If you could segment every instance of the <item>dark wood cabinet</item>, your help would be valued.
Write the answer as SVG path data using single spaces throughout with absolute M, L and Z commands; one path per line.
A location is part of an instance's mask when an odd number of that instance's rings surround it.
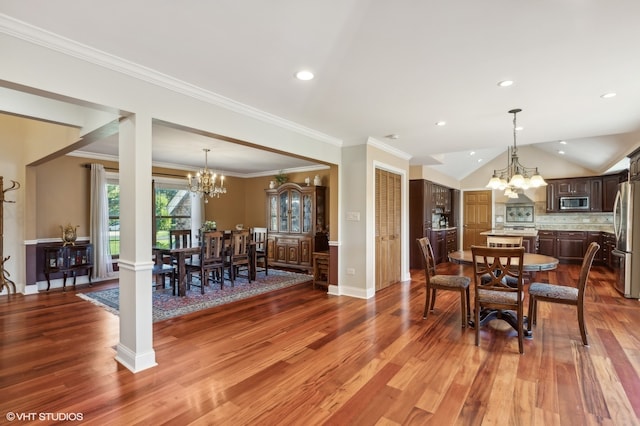
M 594 212 L 598 212 L 602 211 L 603 201 L 603 194 L 602 179 L 599 177 L 596 177 L 589 179 L 589 211 Z
M 536 236 L 524 236 L 523 239 L 522 244 L 525 249 L 526 254 L 527 253 L 537 253 L 538 251 L 538 237 Z
M 616 247 L 616 239 L 614 234 L 608 232 L 603 234 L 602 239 L 601 252 L 602 250 L 601 256 L 603 263 L 607 266 L 612 269 L 614 268 L 614 263 L 616 260 L 615 256 L 613 255 L 613 251 Z
M 583 178 L 548 179 L 546 190 L 546 211 L 551 213 L 558 212 L 574 213 L 595 212 L 612 212 L 618 183 L 622 181 L 622 177 L 626 176 L 626 172 L 613 175 L 596 176 Z M 589 197 L 589 209 L 560 209 L 560 197 Z
M 444 262 L 448 261 L 448 254 L 454 251 L 458 251 L 458 236 L 457 229 L 448 229 L 446 232 L 446 251 L 447 257 L 443 260 Z
M 632 181 L 640 180 L 640 147 L 628 156 L 630 159 L 629 180 Z
M 561 260 L 570 261 L 582 261 L 583 258 L 586 251 L 586 244 L 587 236 L 586 232 L 580 231 L 557 231 L 557 236 L 556 257 Z
M 91 285 L 91 275 L 93 267 L 93 248 L 92 244 L 78 244 L 80 245 L 52 246 L 43 247 L 44 253 L 44 273 L 47 280 L 47 292 L 50 288 L 50 282 L 51 274 L 61 273 L 63 277 L 63 290 L 66 290 L 66 280 L 69 273 L 73 278 L 73 285 L 75 290 L 76 282 L 76 276 L 79 271 L 86 271 L 89 281 Z
M 540 230 L 538 233 L 538 253 L 549 256 L 556 257 L 556 241 L 557 237 L 556 235 L 556 231 Z
M 431 194 L 432 183 L 428 181 L 419 179 L 421 180 L 410 180 L 409 185 L 409 238 L 410 268 L 416 269 L 424 267 L 421 253 L 416 240 L 423 237 L 429 237 L 428 233 L 432 226 L 432 192 Z
M 557 212 L 559 209 L 556 183 L 550 180 L 547 180 L 546 195 L 547 199 L 546 200 L 547 207 L 546 208 L 547 212 Z
M 277 188 L 266 190 L 268 239 L 269 265 L 279 266 L 310 271 L 312 267 L 312 252 L 328 251 L 328 242 L 325 231 L 326 209 L 326 188 L 321 186 L 303 186 L 293 183 L 286 183 Z
M 436 264 L 442 263 L 448 261 L 447 242 L 447 230 L 431 230 L 429 233 L 429 239 L 432 246 L 433 251 L 434 255 L 434 260 Z
M 590 195 L 590 180 L 585 178 L 571 178 L 567 179 L 561 179 L 556 181 L 557 193 L 557 197 L 572 196 L 586 196 Z

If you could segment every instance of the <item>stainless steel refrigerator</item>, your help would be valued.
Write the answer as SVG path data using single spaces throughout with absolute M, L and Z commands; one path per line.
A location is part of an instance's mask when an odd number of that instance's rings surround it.
M 620 183 L 614 205 L 613 219 L 614 231 L 616 238 L 616 247 L 612 253 L 614 257 L 614 269 L 616 273 L 616 288 L 626 297 L 640 299 L 640 181 Z M 638 223 L 633 224 L 635 215 Z

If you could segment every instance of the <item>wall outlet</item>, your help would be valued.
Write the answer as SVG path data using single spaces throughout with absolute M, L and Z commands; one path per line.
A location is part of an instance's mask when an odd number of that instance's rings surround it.
M 355 275 L 355 269 L 353 268 L 347 268 L 346 271 L 347 275 Z

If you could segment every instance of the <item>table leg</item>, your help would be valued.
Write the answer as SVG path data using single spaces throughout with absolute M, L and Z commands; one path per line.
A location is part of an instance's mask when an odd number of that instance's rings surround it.
M 178 262 L 177 266 L 178 272 L 178 296 L 182 297 L 186 296 L 186 270 L 185 261 L 186 257 L 184 252 L 178 252 Z

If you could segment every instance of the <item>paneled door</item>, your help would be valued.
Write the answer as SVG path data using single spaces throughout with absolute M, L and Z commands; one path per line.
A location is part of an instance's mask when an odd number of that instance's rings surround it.
M 376 291 L 384 288 L 401 280 L 401 241 L 400 237 L 401 227 L 401 176 L 388 171 L 376 169 L 376 220 L 375 224 L 376 240 Z
M 484 190 L 482 191 L 464 191 L 463 202 L 464 218 L 463 249 L 470 249 L 471 245 L 484 245 L 486 242 L 486 237 L 480 235 L 480 233 L 491 229 L 492 225 L 492 190 Z

